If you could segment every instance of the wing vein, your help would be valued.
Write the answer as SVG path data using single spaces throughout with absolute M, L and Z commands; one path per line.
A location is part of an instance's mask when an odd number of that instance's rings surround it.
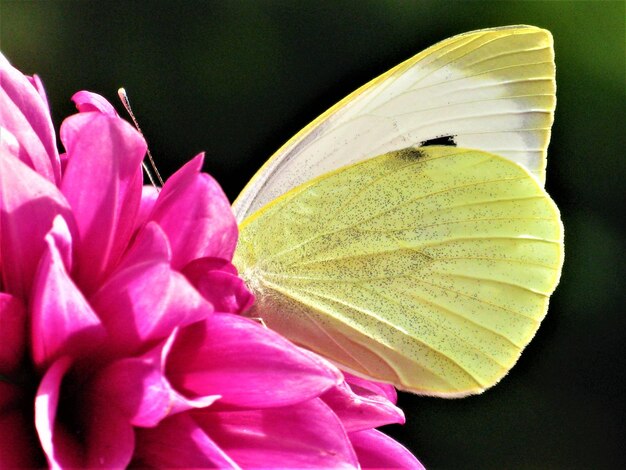
M 522 177 L 504 178 L 475 182 L 448 188 L 419 196 L 420 197 L 410 198 L 401 204 L 377 213 L 359 222 L 363 223 L 371 221 L 389 212 L 398 208 L 406 206 L 419 200 L 457 190 L 487 184 L 508 181 L 524 180 L 527 176 L 520 176 Z M 341 232 L 352 227 L 352 225 L 343 226 L 333 230 L 322 232 L 299 243 L 283 250 L 275 253 L 271 256 L 263 259 L 268 261 L 282 257 L 286 254 L 307 244 L 319 238 Z M 379 182 L 385 178 L 393 175 L 394 171 L 384 175 L 376 181 Z M 371 185 L 366 188 L 359 189 L 360 192 L 363 192 L 371 187 Z M 280 211 L 276 211 L 269 217 L 275 217 Z M 336 211 L 331 214 L 335 216 L 341 214 Z M 286 209 L 287 205 L 280 207 L 280 210 Z M 341 208 L 347 207 L 344 203 Z M 428 227 L 430 226 L 420 226 L 420 228 Z M 416 161 L 413 165 L 420 163 Z M 349 199 L 350 203 L 354 198 Z M 408 165 L 401 168 L 406 168 Z
M 526 319 L 535 323 L 538 323 L 536 319 L 516 310 L 500 305 L 488 301 L 482 298 L 476 298 L 470 295 L 449 287 L 444 286 L 439 284 L 426 281 L 424 278 L 420 277 L 410 276 L 414 281 L 436 287 L 441 289 L 469 299 L 474 300 L 493 307 L 499 309 L 503 310 L 512 314 L 520 316 Z M 454 277 L 458 275 L 449 275 L 447 276 Z M 541 296 L 546 297 L 541 294 L 536 294 Z
M 447 354 L 439 350 L 433 346 L 403 329 L 372 313 L 372 312 L 354 304 L 349 304 L 342 300 L 334 298 L 322 293 L 310 291 L 302 288 L 302 292 L 323 299 L 343 305 L 360 313 L 378 321 L 383 324 L 409 338 L 447 359 L 461 369 L 467 375 L 473 379 L 479 386 L 484 386 L 472 373 L 468 371 L 454 359 Z M 458 339 L 488 359 L 504 369 L 506 369 L 494 359 L 483 351 L 477 349 L 452 331 L 445 327 L 442 327 L 450 334 Z M 356 328 L 352 325 L 347 324 L 348 327 L 355 329 L 362 334 L 368 334 L 360 328 Z M 434 321 L 422 315 L 419 315 L 425 320 L 432 324 L 437 325 Z M 395 300 L 384 296 L 388 301 L 398 304 Z M 392 347 L 378 340 L 376 341 L 387 347 Z M 433 371 L 434 375 L 441 376 Z M 333 318 L 337 318 L 335 315 Z

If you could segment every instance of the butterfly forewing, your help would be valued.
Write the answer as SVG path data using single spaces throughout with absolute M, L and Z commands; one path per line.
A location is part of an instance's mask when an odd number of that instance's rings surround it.
M 543 184 L 545 173 L 546 155 L 555 104 L 555 71 L 552 38 L 548 31 L 529 26 L 517 26 L 476 31 L 456 36 L 435 45 L 403 63 L 359 89 L 318 118 L 281 148 L 261 169 L 234 203 L 233 208 L 240 222 L 267 203 L 308 180 L 340 167 L 392 151 L 442 138 L 459 147 L 475 148 L 504 156 L 522 165 Z

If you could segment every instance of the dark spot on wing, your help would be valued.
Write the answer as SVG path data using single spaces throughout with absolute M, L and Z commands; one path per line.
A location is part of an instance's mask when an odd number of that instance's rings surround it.
M 426 156 L 425 152 L 416 147 L 409 147 L 396 152 L 397 157 L 405 161 L 415 161 L 425 157 Z
M 457 136 L 449 135 L 446 135 L 435 138 L 422 141 L 419 145 L 420 147 L 427 146 L 451 146 L 456 147 L 456 143 L 454 139 Z

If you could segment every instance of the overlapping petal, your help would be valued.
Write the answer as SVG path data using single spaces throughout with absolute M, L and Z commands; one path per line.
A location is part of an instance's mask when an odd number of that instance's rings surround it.
M 35 402 L 35 425 L 41 445 L 49 464 L 52 469 L 67 467 L 78 467 L 82 463 L 79 458 L 79 450 L 65 429 L 56 424 L 57 409 L 59 404 L 61 384 L 66 373 L 71 365 L 71 358 L 63 357 L 54 362 L 44 376 L 39 386 Z
M 125 468 L 130 462 L 134 452 L 135 438 L 133 428 L 125 416 L 114 407 L 105 402 L 94 401 L 86 414 L 84 426 L 85 430 L 84 440 L 87 444 L 83 446 L 85 461 L 82 467 L 92 469 L 102 469 Z
M 254 296 L 248 289 L 244 282 L 237 274 L 237 270 L 229 261 L 219 258 L 201 258 L 188 263 L 181 271 L 192 284 L 205 298 L 211 302 L 217 312 L 241 314 L 250 308 L 254 301 Z
M 0 127 L 0 152 L 6 155 L 9 155 L 19 159 L 20 150 L 20 145 L 16 137 L 7 129 L 1 126 Z
M 36 449 L 36 438 L 31 431 L 32 424 L 28 421 L 28 417 L 20 409 L 0 413 L 0 436 L 2 436 L 2 441 L 0 447 L 0 468 L 6 469 L 29 468 L 36 468 L 41 466 Z
M 24 304 L 17 298 L 8 294 L 0 292 L 0 374 L 11 374 L 20 364 L 24 355 L 26 344 L 26 334 L 25 336 L 27 318 Z
M 167 374 L 170 380 L 178 389 L 195 396 L 218 394 L 222 396 L 217 404 L 251 408 L 285 406 L 305 401 L 316 397 L 342 380 L 340 372 L 332 365 L 318 356 L 299 349 L 282 337 L 253 321 L 236 315 L 216 313 L 203 322 L 192 325 L 178 333 L 167 362 Z
M 347 382 L 353 391 L 359 395 L 368 397 L 373 396 L 383 398 L 395 405 L 397 401 L 397 391 L 392 385 L 380 382 L 378 382 L 362 378 L 346 372 L 344 372 L 344 376 Z
M 37 264 L 45 246 L 44 238 L 50 229 L 56 216 L 61 214 L 71 226 L 73 216 L 66 200 L 54 184 L 11 155 L 1 151 L 0 156 L 0 258 L 2 265 L 2 283 L 6 292 L 24 298 L 29 294 Z
M 244 468 L 359 468 L 358 458 L 346 437 L 343 426 L 332 410 L 319 399 L 313 399 L 297 405 L 275 408 L 267 408 L 254 410 L 214 412 L 207 410 L 194 411 L 192 415 L 197 424 L 239 465 Z
M 31 413 L 24 413 L 24 402 L 23 391 L 16 385 L 0 379 L 0 437 L 0 468 L 4 469 L 40 467 L 45 460 L 43 454 L 38 448 L 36 435 L 29 419 Z
M 219 447 L 188 413 L 174 415 L 161 422 L 158 427 L 149 429 L 144 428 L 137 430 L 135 458 L 132 467 L 140 468 L 240 468 L 225 451 Z
M 403 412 L 384 396 L 366 391 L 362 388 L 343 382 L 324 394 L 322 398 L 335 412 L 342 421 L 345 428 L 348 432 L 352 432 L 375 428 L 381 426 L 394 423 L 404 424 L 405 420 Z
M 119 116 L 113 107 L 105 98 L 98 94 L 84 90 L 76 93 L 71 98 L 80 112 L 99 112 L 114 117 Z
M 135 222 L 134 232 L 138 230 L 148 222 L 149 217 L 156 202 L 159 192 L 157 188 L 151 185 L 144 185 L 142 188 L 141 200 L 139 210 Z
M 49 109 L 49 105 L 47 95 L 45 89 L 41 80 L 39 76 L 35 74 L 36 75 L 30 76 L 25 76 L 28 80 L 33 86 L 37 91 L 42 99 L 47 109 Z M 54 130 L 53 133 L 54 138 Z
M 194 289 L 184 276 L 171 268 L 168 242 L 162 230 L 154 222 L 144 228 L 138 236 L 133 246 L 108 280 L 90 299 L 91 304 L 98 313 L 109 333 L 109 347 L 118 355 L 135 353 L 144 345 L 168 337 L 176 327 L 187 325 L 207 317 L 213 312 L 213 306 Z
M 114 405 L 104 400 L 91 400 L 91 396 L 85 394 L 64 406 L 73 408 L 70 418 L 63 423 L 58 418 L 58 414 L 64 411 L 60 405 L 62 400 L 69 401 L 67 397 L 61 397 L 62 383 L 66 379 L 72 365 L 71 359 L 67 356 L 59 359 L 50 366 L 40 384 L 35 401 L 35 423 L 43 450 L 51 469 L 88 468 L 123 468 L 130 462 L 134 448 L 134 433 L 131 425 Z
M 202 153 L 186 164 L 167 181 L 159 194 L 150 218 L 158 223 L 167 235 L 172 249 L 172 266 L 176 269 L 180 269 L 193 260 L 204 257 L 213 257 L 231 260 L 233 255 L 237 239 L 237 225 L 224 192 L 215 180 L 207 174 L 200 173 L 203 161 Z
M 207 407 L 220 398 L 220 395 L 207 395 L 195 397 L 187 397 L 177 391 L 170 383 L 165 373 L 166 360 L 176 333 L 175 331 L 171 337 L 140 357 L 131 357 L 116 361 L 100 372 L 92 387 L 93 391 L 102 399 L 115 404 L 122 412 L 128 422 L 135 426 L 146 427 L 154 427 L 167 416 L 191 409 Z
M 58 357 L 65 355 L 73 357 L 89 357 L 94 350 L 99 349 L 107 338 L 106 332 L 100 320 L 80 291 L 71 279 L 67 271 L 61 254 L 55 241 L 63 238 L 63 233 L 46 236 L 47 247 L 42 255 L 35 278 L 31 303 L 31 340 L 32 358 L 36 367 L 42 368 L 50 364 Z M 70 243 L 66 241 L 62 246 L 66 246 Z
M 123 120 L 105 114 L 93 112 L 75 115 L 67 119 L 63 124 L 65 131 L 62 136 L 67 152 L 68 162 L 62 181 L 61 188 L 71 207 L 77 222 L 79 237 L 77 248 L 77 280 L 83 290 L 88 294 L 92 293 L 121 256 L 129 241 L 134 227 L 133 222 L 139 208 L 142 187 L 140 164 L 146 150 L 145 142 L 139 133 Z
M 386 435 L 374 429 L 369 429 L 349 434 L 351 441 L 356 452 L 360 463 L 363 469 L 373 468 L 380 469 L 407 469 L 424 470 L 425 468 L 407 449 Z
M 46 179 L 55 184 L 60 182 L 61 175 L 59 158 L 56 148 L 56 139 L 46 99 L 42 92 L 43 88 L 37 78 L 30 79 L 13 67 L 4 56 L 0 53 L 0 128 L 5 129 L 13 135 L 19 143 L 19 152 L 15 156 Z M 0 133 L 0 139 L 5 138 Z

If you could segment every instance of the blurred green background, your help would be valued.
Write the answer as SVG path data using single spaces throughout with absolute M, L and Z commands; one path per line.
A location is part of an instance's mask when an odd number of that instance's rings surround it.
M 441 39 L 469 30 L 511 24 L 531 24 L 551 29 L 556 46 L 558 104 L 549 157 L 547 189 L 560 206 L 566 230 L 566 259 L 563 275 L 545 322 L 515 368 L 499 385 L 480 396 L 455 401 L 402 395 L 399 401 L 407 416 L 407 425 L 386 428 L 432 469 L 489 468 L 523 469 L 562 468 L 626 468 L 624 444 L 624 381 L 626 361 L 623 282 L 625 245 L 622 224 L 624 214 L 626 81 L 625 76 L 626 10 L 624 1 L 546 1 L 288 2 L 24 1 L 0 0 L 0 49 L 24 73 L 39 73 L 46 86 L 57 126 L 74 109 L 68 98 L 79 89 L 97 91 L 117 104 L 116 89 L 125 85 L 152 152 L 166 176 L 199 151 L 207 151 L 205 169 L 220 181 L 231 200 L 273 151 L 320 113 L 365 82 Z

